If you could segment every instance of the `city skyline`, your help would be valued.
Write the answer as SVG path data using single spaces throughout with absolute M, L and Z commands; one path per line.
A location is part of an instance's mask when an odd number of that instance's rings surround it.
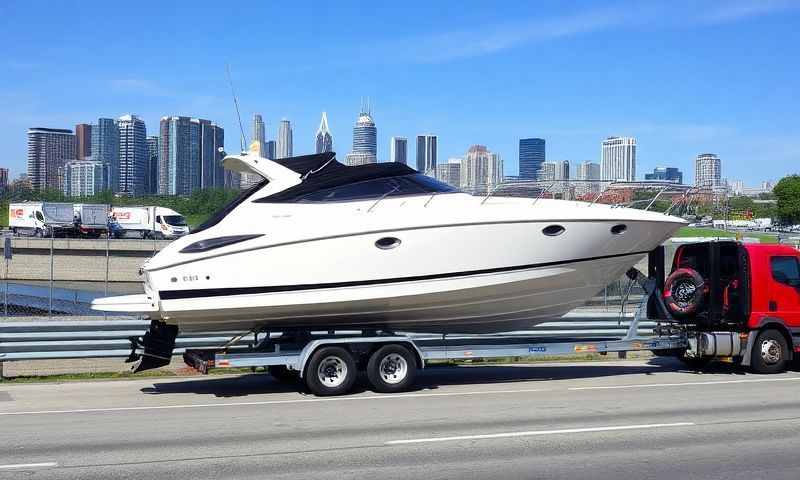
M 297 153 L 312 153 L 309 144 L 323 108 L 328 112 L 332 136 L 344 140 L 337 148 L 340 155 L 347 154 L 354 106 L 363 95 L 373 98 L 380 125 L 378 159 L 387 159 L 390 136 L 414 137 L 421 132 L 436 132 L 440 158 L 459 156 L 474 142 L 487 144 L 505 157 L 507 175 L 516 174 L 519 138 L 546 138 L 549 158 L 599 162 L 598 141 L 610 135 L 636 137 L 639 143 L 638 168 L 642 173 L 667 164 L 683 170 L 691 183 L 694 159 L 699 152 L 714 151 L 725 161 L 724 175 L 753 185 L 796 171 L 800 152 L 800 125 L 795 121 L 798 101 L 792 91 L 799 68 L 792 47 L 800 42 L 796 26 L 800 3 L 712 0 L 695 5 L 656 0 L 643 6 L 629 0 L 610 6 L 551 2 L 474 6 L 451 13 L 434 4 L 374 7 L 393 19 L 395 28 L 387 29 L 370 20 L 369 10 L 348 1 L 326 10 L 326 16 L 311 15 L 309 6 L 274 3 L 253 5 L 247 17 L 200 5 L 188 9 L 175 5 L 161 5 L 158 17 L 108 4 L 77 10 L 61 4 L 49 5 L 46 17 L 24 2 L 6 2 L 2 8 L 7 24 L 0 37 L 15 49 L 3 58 L 0 140 L 5 147 L 0 164 L 11 169 L 13 178 L 25 170 L 25 131 L 31 127 L 71 128 L 100 116 L 134 111 L 150 126 L 171 112 L 212 118 L 237 134 L 228 136 L 227 151 L 239 150 L 238 125 L 223 64 L 229 63 L 244 120 L 259 110 L 268 118 L 271 137 L 281 116 L 292 119 L 298 138 Z M 272 24 L 270 33 L 287 41 L 255 45 L 244 33 L 213 38 L 195 33 L 196 25 L 236 25 L 239 32 L 256 31 L 262 18 L 314 18 L 310 21 Z M 118 35 L 120 25 L 138 24 L 137 41 Z M 165 33 L 194 39 L 187 43 L 163 41 Z M 83 37 L 87 30 L 105 42 L 87 43 Z M 481 21 L 481 36 L 463 26 Z M 624 51 L 625 62 L 609 62 L 608 57 Z M 110 51 L 126 52 L 117 56 L 102 55 Z M 749 168 L 754 158 L 763 168 Z M 38 24 L 36 32 L 22 26 Z

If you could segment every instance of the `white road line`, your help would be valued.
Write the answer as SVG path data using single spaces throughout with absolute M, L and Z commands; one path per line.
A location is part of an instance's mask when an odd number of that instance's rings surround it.
M 730 380 L 718 381 L 696 382 L 659 383 L 649 384 L 633 384 L 623 385 L 601 386 L 570 387 L 567 389 L 573 391 L 586 390 L 598 390 L 621 389 L 649 388 L 658 387 L 689 386 L 708 385 L 731 384 L 757 383 L 770 382 L 779 382 L 800 381 L 800 377 L 790 377 L 788 378 L 770 378 L 752 379 Z
M 399 394 L 391 395 L 374 395 L 355 397 L 316 398 L 308 399 L 284 400 L 255 401 L 251 402 L 236 402 L 205 404 L 195 404 L 173 405 L 127 407 L 92 408 L 84 409 L 27 411 L 15 412 L 0 412 L 0 416 L 37 415 L 54 414 L 97 413 L 135 411 L 204 408 L 243 406 L 274 405 L 333 402 L 403 399 L 410 398 L 466 396 L 508 394 L 517 394 L 541 392 L 549 389 L 517 389 L 515 390 L 500 390 L 434 393 Z
M 454 441 L 491 439 L 549 435 L 564 434 L 630 430 L 651 429 L 690 426 L 695 426 L 695 423 L 687 422 L 679 422 L 679 423 L 614 426 L 594 427 L 567 429 L 512 432 L 491 434 L 425 438 L 401 440 L 396 440 L 385 442 L 386 445 L 415 444 Z
M 45 463 L 40 463 L 22 464 L 0 465 L 0 470 L 30 469 L 51 468 L 58 466 L 58 464 L 54 462 L 49 462 Z

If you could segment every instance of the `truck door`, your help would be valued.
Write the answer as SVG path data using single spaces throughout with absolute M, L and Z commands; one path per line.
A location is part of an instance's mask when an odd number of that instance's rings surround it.
M 800 263 L 797 256 L 770 256 L 770 268 L 772 278 L 768 308 L 771 314 L 783 319 L 789 327 L 800 327 Z

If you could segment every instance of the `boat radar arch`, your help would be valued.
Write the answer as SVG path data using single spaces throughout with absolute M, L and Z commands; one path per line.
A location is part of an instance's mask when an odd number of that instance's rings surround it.
M 302 179 L 300 174 L 280 164 L 269 159 L 264 158 L 261 154 L 258 141 L 253 141 L 248 152 L 243 152 L 239 155 L 227 155 L 222 161 L 223 168 L 232 171 L 245 174 L 254 174 L 269 180 L 275 191 L 279 191 L 301 183 Z

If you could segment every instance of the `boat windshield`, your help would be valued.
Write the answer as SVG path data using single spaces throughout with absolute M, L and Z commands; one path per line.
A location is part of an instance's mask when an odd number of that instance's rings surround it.
M 459 192 L 456 188 L 427 176 L 418 173 L 409 175 L 379 178 L 341 185 L 308 193 L 294 199 L 295 202 L 307 203 L 314 202 L 331 202 L 374 199 L 393 196 L 445 193 L 452 193 Z
M 213 214 L 208 220 L 192 231 L 192 233 L 196 233 L 212 227 L 218 223 L 239 205 L 267 184 L 269 180 L 263 179 L 262 181 L 255 184 L 248 189 L 244 190 L 232 201 Z

